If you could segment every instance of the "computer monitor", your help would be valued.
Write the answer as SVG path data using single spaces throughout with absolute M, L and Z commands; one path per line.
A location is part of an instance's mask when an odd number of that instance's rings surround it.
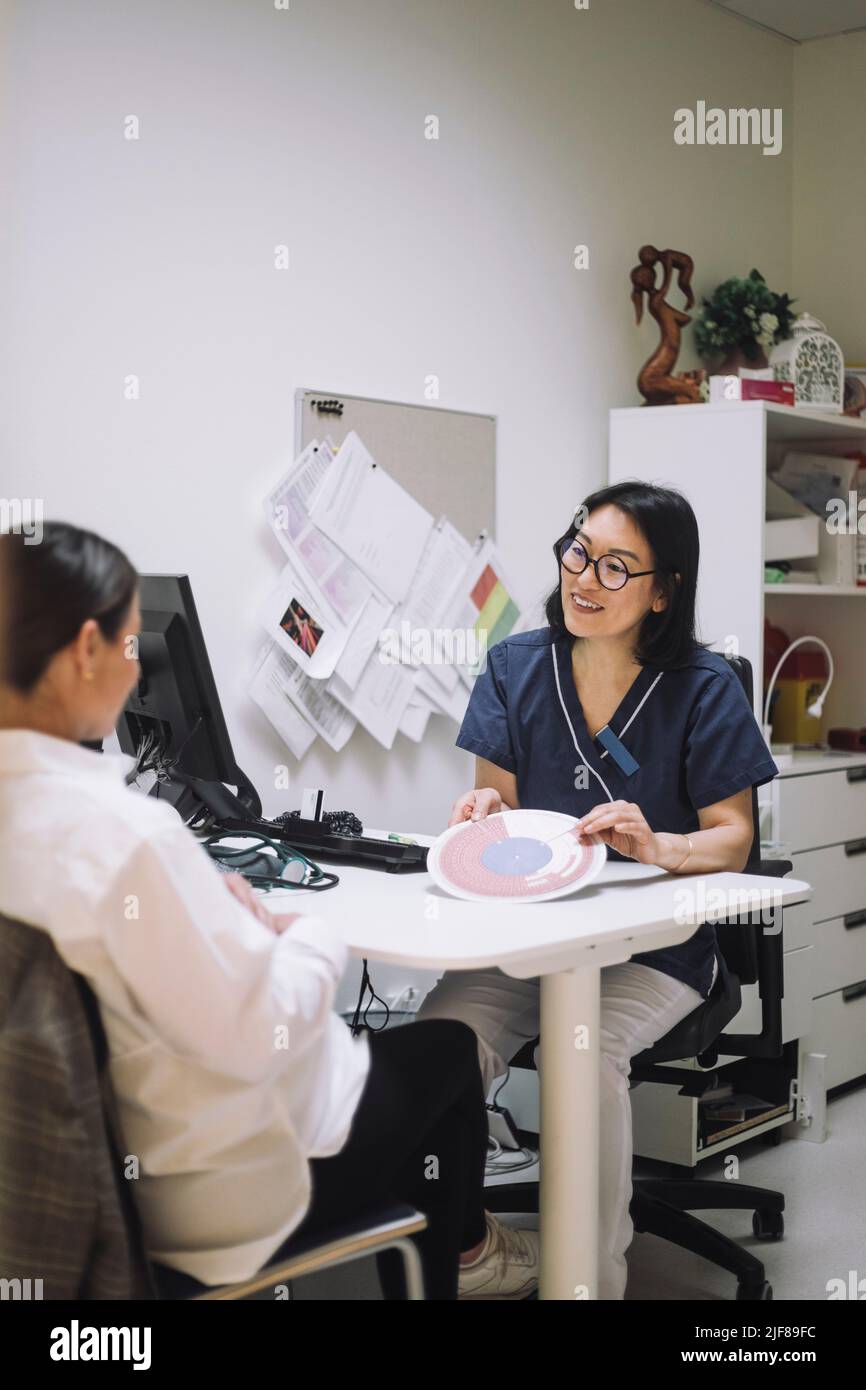
M 195 606 L 189 579 L 186 575 L 142 575 L 139 588 L 142 623 L 139 650 L 142 678 L 129 698 L 116 727 L 121 749 L 139 759 L 142 771 L 157 775 L 149 794 L 171 802 L 185 821 L 198 820 L 206 807 L 219 818 L 234 815 L 261 816 L 261 802 L 255 788 L 236 763 Z M 238 790 L 234 797 L 225 784 Z

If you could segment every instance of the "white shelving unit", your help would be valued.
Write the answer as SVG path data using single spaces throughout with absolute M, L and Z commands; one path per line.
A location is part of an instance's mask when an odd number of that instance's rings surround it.
M 763 629 L 765 616 L 794 638 L 815 631 L 831 646 L 838 671 L 825 708 L 825 728 L 845 724 L 866 725 L 866 609 L 859 606 L 866 598 L 866 589 L 812 584 L 773 585 L 764 583 L 764 526 L 767 474 L 778 466 L 785 450 L 799 447 L 808 452 L 843 453 L 866 449 L 866 421 L 759 402 L 617 409 L 610 412 L 609 482 L 634 477 L 670 485 L 686 493 L 697 515 L 701 538 L 701 576 L 698 593 L 698 619 L 701 638 L 722 651 L 726 641 L 734 643 L 753 666 L 758 716 L 763 676 Z
M 866 421 L 760 402 L 618 409 L 610 414 L 609 482 L 635 478 L 678 488 L 688 497 L 699 522 L 701 546 L 698 610 L 699 636 L 721 652 L 742 654 L 753 665 L 756 715 L 761 723 L 764 619 L 783 629 L 791 639 L 812 633 L 823 638 L 832 650 L 836 671 L 821 727 L 866 725 L 866 588 L 812 584 L 764 584 L 764 526 L 767 478 L 789 448 L 828 453 L 866 452 Z M 785 992 L 783 1022 L 785 1042 L 799 1039 L 796 1074 L 802 1090 L 804 1073 L 815 1087 L 823 1069 L 830 1088 L 866 1073 L 866 755 L 816 752 L 779 757 L 780 773 L 768 798 L 772 811 L 771 833 L 795 864 L 794 874 L 816 886 L 813 901 L 785 914 Z M 690 1167 L 713 1150 L 698 1148 L 697 1102 L 666 1087 L 644 1085 L 632 1091 L 636 1153 Z M 751 988 L 730 1031 L 749 1031 L 756 1021 L 757 1000 Z M 790 1115 L 746 1131 L 742 1138 L 788 1122 Z M 815 1096 L 815 1113 L 820 1114 L 822 1097 Z
M 825 598 L 837 596 L 866 598 L 866 587 L 842 585 L 835 586 L 806 583 L 784 583 L 780 584 L 766 584 L 763 589 L 766 597 L 789 597 L 794 595 Z

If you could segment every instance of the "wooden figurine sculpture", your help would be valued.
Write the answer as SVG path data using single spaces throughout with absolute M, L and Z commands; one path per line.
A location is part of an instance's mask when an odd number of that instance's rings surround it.
M 691 316 L 665 302 L 674 270 L 678 271 L 677 287 L 684 292 L 686 308 L 693 308 L 695 298 L 690 283 L 693 270 L 693 259 L 685 253 L 673 250 L 658 251 L 653 245 L 643 245 L 639 251 L 639 264 L 631 272 L 632 294 L 637 323 L 641 323 L 645 293 L 648 299 L 649 311 L 661 328 L 661 342 L 639 373 L 637 385 L 648 406 L 698 402 L 702 401 L 701 384 L 708 376 L 705 368 L 679 375 L 672 374 L 679 354 L 682 328 L 691 322 Z M 661 285 L 656 285 L 656 267 L 660 263 L 664 272 Z

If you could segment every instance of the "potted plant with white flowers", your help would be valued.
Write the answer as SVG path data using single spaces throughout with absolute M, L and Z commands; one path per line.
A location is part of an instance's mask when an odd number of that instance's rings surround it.
M 769 289 L 763 276 L 756 268 L 745 278 L 732 277 L 718 286 L 710 299 L 703 298 L 700 316 L 695 324 L 696 345 L 701 357 L 713 363 L 713 371 L 727 375 L 738 374 L 741 368 L 759 369 L 768 367 L 768 355 L 775 344 L 791 336 L 792 316 L 790 306 L 794 301 L 786 294 L 777 294 Z

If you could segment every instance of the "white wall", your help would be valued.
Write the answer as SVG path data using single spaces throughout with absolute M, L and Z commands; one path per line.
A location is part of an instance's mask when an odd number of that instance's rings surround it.
M 441 375 L 441 404 L 499 416 L 498 530 L 505 557 L 527 596 L 553 582 L 549 548 L 584 493 L 605 481 L 608 407 L 639 403 L 633 380 L 657 339 L 653 321 L 634 327 L 628 275 L 643 241 L 685 249 L 695 257 L 697 295 L 757 264 L 773 284 L 790 283 L 791 138 L 775 159 L 754 148 L 681 148 L 673 143 L 673 110 L 696 103 L 791 108 L 792 46 L 693 0 L 593 0 L 588 13 L 556 0 L 293 0 L 288 13 L 244 0 L 10 0 L 12 85 L 6 129 L 14 144 L 8 278 L 10 359 L 1 375 L 9 392 L 0 494 L 43 497 L 47 514 L 93 527 L 123 545 L 141 570 L 189 571 L 239 759 L 273 813 L 299 798 L 273 792 L 272 768 L 288 755 L 242 689 L 259 637 L 252 614 L 279 569 L 279 550 L 261 522 L 261 498 L 290 457 L 294 389 L 302 385 L 421 402 L 425 375 Z M 293 783 L 325 785 L 328 807 L 351 807 L 367 821 L 439 831 L 455 795 L 472 782 L 472 759 L 452 748 L 456 726 L 435 719 L 421 748 L 401 738 L 389 757 L 360 730 L 339 757 L 315 744 Z M 272 269 L 273 246 L 290 244 L 291 271 Z M 573 270 L 572 247 L 590 245 L 591 270 Z M 123 400 L 125 374 L 141 377 L 141 400 Z M 441 118 L 439 142 L 422 138 L 428 113 Z M 139 142 L 122 138 L 127 114 L 141 119 Z
M 866 145 L 866 33 L 854 33 L 803 45 L 795 50 L 794 71 L 795 140 L 794 145 L 792 280 L 798 300 L 797 310 L 807 310 L 822 319 L 840 344 L 847 362 L 866 362 L 866 268 L 864 264 L 866 217 L 866 179 L 863 168 Z

